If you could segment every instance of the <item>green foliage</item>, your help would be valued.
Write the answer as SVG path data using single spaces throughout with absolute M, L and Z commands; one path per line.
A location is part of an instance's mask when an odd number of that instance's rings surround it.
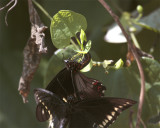
M 53 43 L 56 48 L 64 48 L 70 44 L 70 41 L 71 37 L 75 37 L 77 32 L 79 32 L 82 30 L 80 29 L 86 30 L 87 26 L 87 22 L 84 16 L 78 13 L 72 12 L 74 11 L 64 10 L 60 10 L 59 12 L 54 15 L 52 20 L 51 23 L 50 28 L 51 38 Z
M 85 32 L 84 33 L 83 29 L 81 29 L 80 36 L 81 43 L 83 46 L 84 41 L 87 41 L 87 38 Z
M 81 45 L 81 49 L 82 49 L 84 50 L 78 50 L 72 49 L 75 51 L 79 53 L 83 53 L 84 54 L 88 53 L 91 48 L 91 44 L 92 44 L 91 40 L 89 40 L 86 45 L 85 47 L 85 49 L 83 45 Z

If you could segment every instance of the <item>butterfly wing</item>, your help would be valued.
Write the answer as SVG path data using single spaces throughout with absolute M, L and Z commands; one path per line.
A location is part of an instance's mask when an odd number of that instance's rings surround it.
M 47 85 L 46 90 L 48 90 L 54 93 L 60 97 L 61 99 L 65 98 L 66 100 L 68 95 L 72 95 L 74 92 L 72 84 L 71 71 L 67 70 L 67 68 L 62 69 L 54 78 L 53 78 L 51 82 Z
M 67 128 L 94 128 L 92 127 L 93 125 L 93 120 L 92 122 L 90 116 L 88 116 L 88 113 L 86 111 L 82 110 L 75 112 L 71 117 L 71 119 L 69 123 L 69 127 Z
M 84 122 L 83 124 L 85 128 L 95 128 L 99 126 L 99 127 L 106 128 L 114 122 L 120 113 L 130 107 L 137 102 L 127 99 L 115 98 L 111 98 L 101 97 L 103 98 L 89 99 L 88 99 L 81 101 L 74 106 L 75 110 L 75 113 L 73 113 L 70 123 L 70 127 L 68 128 L 82 128 L 78 126 L 81 126 L 82 124 L 80 123 Z M 79 118 L 79 115 L 84 117 L 83 118 Z M 75 121 L 79 120 L 78 121 L 78 122 Z M 82 114 L 83 112 L 83 115 Z M 85 127 L 86 126 L 88 127 Z
M 48 120 L 51 117 L 54 121 L 54 118 L 60 119 L 63 118 L 67 108 L 65 103 L 58 97 L 53 93 L 47 90 L 39 88 L 35 89 L 34 90 L 34 95 L 37 105 L 38 103 L 36 110 L 36 115 L 37 119 L 41 122 Z
M 73 72 L 73 76 L 74 82 L 77 88 L 77 90 L 81 98 L 81 99 L 92 98 L 104 96 L 104 93 L 106 89 L 105 86 L 102 85 L 102 83 L 95 79 L 91 78 L 88 77 L 79 72 L 75 72 L 74 74 Z
M 69 86 L 72 86 L 73 85 L 69 82 L 71 82 L 70 71 L 69 71 L 65 68 L 61 70 L 52 80 L 48 85 L 46 88 L 46 90 L 48 90 L 57 95 L 62 99 L 64 98 L 67 99 L 67 95 L 69 95 L 68 93 L 70 92 L 71 93 L 73 92 L 72 87 Z M 44 105 L 41 105 L 43 104 L 38 102 L 40 101 L 37 98 L 39 98 L 39 97 L 36 98 L 36 95 L 35 95 L 35 99 L 37 104 L 36 111 L 36 116 L 39 121 L 44 121 L 48 120 L 50 116 L 48 112 L 48 110 L 46 110 Z M 37 96 L 42 96 L 42 100 L 44 95 L 45 96 L 47 95 L 48 97 L 50 93 L 47 92 L 41 89 L 36 89 L 35 94 L 37 94 L 39 95 Z M 50 101 L 50 100 L 49 98 L 47 102 L 46 100 L 47 105 Z M 68 87 L 66 87 L 67 85 Z M 51 96 L 50 97 L 51 99 Z

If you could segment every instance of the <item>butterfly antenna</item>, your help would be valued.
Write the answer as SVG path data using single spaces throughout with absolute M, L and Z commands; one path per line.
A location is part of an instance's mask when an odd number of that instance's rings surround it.
M 80 96 L 78 94 L 77 89 L 74 83 L 73 78 L 73 71 L 71 69 L 71 75 L 73 88 L 75 93 L 78 100 L 80 100 Z

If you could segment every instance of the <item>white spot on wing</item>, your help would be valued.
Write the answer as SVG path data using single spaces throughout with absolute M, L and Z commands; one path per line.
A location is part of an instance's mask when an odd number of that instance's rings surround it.
M 50 110 L 48 110 L 49 116 L 51 114 Z
M 42 115 L 44 115 L 44 109 L 42 109 Z
M 106 118 L 105 121 L 107 124 L 109 122 Z
M 51 113 L 50 115 L 50 119 L 54 118 L 53 117 Z
M 106 124 L 106 122 L 104 121 L 102 123 L 104 127 Z
M 119 108 L 123 108 L 123 106 L 119 106 Z
M 46 105 L 45 107 L 47 109 L 48 109 Z
M 108 120 L 112 120 L 112 116 L 108 115 L 106 116 Z
M 131 104 L 128 102 L 126 102 L 126 104 Z
M 127 104 L 122 104 L 125 106 L 127 106 Z
M 118 108 L 116 107 L 113 108 L 115 109 L 113 110 L 118 111 Z
M 114 111 L 110 113 L 112 114 L 110 115 L 115 116 L 115 112 Z

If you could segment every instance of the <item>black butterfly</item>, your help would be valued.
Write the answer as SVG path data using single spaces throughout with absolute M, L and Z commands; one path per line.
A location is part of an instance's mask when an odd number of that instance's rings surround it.
M 60 97 L 60 98 L 65 99 L 67 100 L 67 96 L 69 95 L 73 95 L 77 96 L 81 99 L 89 98 L 98 97 L 104 96 L 104 92 L 106 89 L 102 84 L 102 83 L 95 79 L 89 78 L 82 74 L 80 71 L 82 69 L 90 62 L 91 58 L 90 54 L 88 53 L 86 54 L 85 54 L 82 60 L 78 62 L 78 61 L 74 59 L 70 60 L 72 59 L 65 60 L 66 67 L 59 72 L 52 80 L 48 85 L 46 88 L 46 90 L 48 90 L 54 93 Z
M 36 102 L 42 106 L 43 106 L 42 115 L 38 115 L 40 121 L 44 121 L 50 117 L 52 122 L 54 126 L 54 128 L 67 128 L 65 127 L 72 128 L 98 128 L 96 127 L 106 128 L 115 121 L 118 115 L 124 110 L 130 107 L 137 102 L 127 99 L 117 98 L 105 97 L 91 98 L 82 100 L 75 102 L 66 102 L 64 101 L 55 94 L 52 92 L 44 89 L 38 88 L 34 90 L 34 94 Z M 74 98 L 76 97 L 72 96 L 70 101 L 75 100 Z M 46 114 L 43 113 L 48 113 L 48 115 L 46 118 Z
M 86 99 L 91 98 L 99 97 L 104 96 L 104 92 L 106 89 L 102 84 L 102 83 L 95 79 L 89 78 L 84 75 L 78 71 L 81 70 L 83 68 L 90 62 L 91 58 L 90 54 L 88 53 L 89 54 L 85 54 L 83 59 L 82 60 L 78 62 L 77 60 L 73 59 L 66 60 L 65 59 L 66 67 L 59 72 L 52 80 L 48 85 L 46 88 L 46 90 L 48 90 L 52 92 L 60 97 L 60 99 L 64 100 L 68 102 L 75 102 L 78 100 Z M 40 104 L 38 104 L 36 110 L 36 116 L 39 121 L 45 121 L 49 119 L 49 115 L 46 111 L 42 111 L 44 109 L 44 106 Z M 42 119 L 42 112 L 44 116 L 45 114 L 45 118 Z M 72 96 L 76 97 L 74 100 L 69 97 L 74 97 Z

